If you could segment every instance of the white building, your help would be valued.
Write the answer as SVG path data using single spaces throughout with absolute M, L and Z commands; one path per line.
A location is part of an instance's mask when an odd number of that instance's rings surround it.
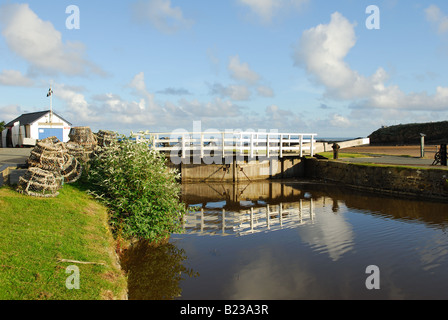
M 72 124 L 64 119 L 56 113 L 49 111 L 43 111 L 32 113 L 24 114 L 8 123 L 5 127 L 6 129 L 1 133 L 2 143 L 2 147 L 31 146 L 36 144 L 37 140 L 41 140 L 46 138 L 55 136 L 62 142 L 69 142 L 69 134 Z

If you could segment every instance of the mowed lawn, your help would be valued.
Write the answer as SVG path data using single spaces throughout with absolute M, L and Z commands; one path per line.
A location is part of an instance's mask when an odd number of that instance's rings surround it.
M 115 244 L 107 223 L 107 209 L 77 187 L 72 185 L 65 185 L 57 198 L 45 199 L 21 195 L 11 188 L 7 187 L 0 188 L 0 299 L 5 300 L 90 300 L 125 299 L 127 288 L 126 278 L 120 269 L 114 249 Z M 75 278 L 72 266 L 78 267 L 79 277 Z M 79 289 L 69 289 L 75 282 L 78 278 Z M 65 259 L 73 262 L 60 262 Z

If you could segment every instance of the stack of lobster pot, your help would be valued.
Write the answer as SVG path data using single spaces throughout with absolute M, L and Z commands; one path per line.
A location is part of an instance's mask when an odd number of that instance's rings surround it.
M 71 154 L 78 158 L 78 160 L 84 163 L 88 162 L 92 158 L 97 147 L 97 139 L 89 127 L 75 127 L 70 130 L 69 136 L 70 140 L 67 144 L 68 149 Z
M 110 146 L 113 142 L 117 141 L 117 134 L 114 132 L 110 131 L 100 130 L 96 135 L 98 147 L 105 147 Z
M 38 142 L 34 149 L 32 150 L 27 162 L 29 166 L 28 170 L 23 177 L 19 177 L 18 191 L 24 194 L 41 197 L 54 197 L 60 194 L 56 191 L 61 188 L 64 182 L 71 183 L 78 180 L 82 173 L 82 168 L 77 159 L 68 153 L 64 143 L 60 142 L 56 137 L 50 137 Z

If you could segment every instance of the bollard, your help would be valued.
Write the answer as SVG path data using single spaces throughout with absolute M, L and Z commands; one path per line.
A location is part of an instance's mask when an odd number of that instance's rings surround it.
M 441 144 L 440 149 L 441 163 L 442 166 L 447 166 L 447 144 Z
M 335 160 L 338 159 L 339 155 L 339 151 L 340 147 L 337 143 L 334 143 L 332 147 L 333 149 L 333 156 Z
M 425 149 L 424 151 L 425 145 L 425 137 L 426 135 L 422 133 L 420 133 L 421 139 L 420 154 L 421 158 L 424 158 L 425 154 Z

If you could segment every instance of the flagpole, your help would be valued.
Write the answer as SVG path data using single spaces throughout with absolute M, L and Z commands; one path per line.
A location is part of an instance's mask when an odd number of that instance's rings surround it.
M 52 102 L 52 86 L 50 86 L 50 126 L 52 126 L 53 120 Z
M 53 116 L 52 99 L 53 92 L 52 87 L 52 85 L 50 85 L 50 87 L 49 91 L 47 95 L 47 97 L 50 97 L 50 115 L 49 119 L 50 127 L 52 127 L 53 121 Z

